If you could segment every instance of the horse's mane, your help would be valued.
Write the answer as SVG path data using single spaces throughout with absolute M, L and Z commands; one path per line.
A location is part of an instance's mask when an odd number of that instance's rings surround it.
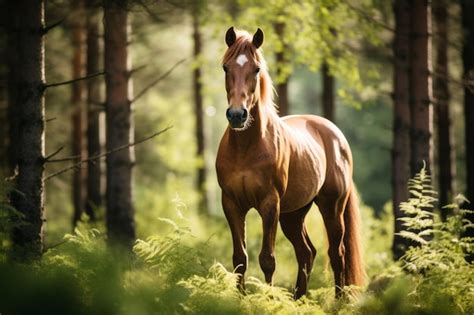
M 227 50 L 224 55 L 222 63 L 225 64 L 232 60 L 237 58 L 241 54 L 247 53 L 254 58 L 254 61 L 260 65 L 260 76 L 259 74 L 260 82 L 260 103 L 268 106 L 274 110 L 276 110 L 276 106 L 273 101 L 274 90 L 272 81 L 268 71 L 266 62 L 260 49 L 257 49 L 252 42 L 253 37 L 248 32 L 239 30 L 235 30 L 236 34 L 236 41 Z

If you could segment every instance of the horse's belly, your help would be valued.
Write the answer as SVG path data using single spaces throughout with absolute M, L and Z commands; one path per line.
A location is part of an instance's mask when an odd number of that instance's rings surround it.
M 288 175 L 288 184 L 284 194 L 281 200 L 281 212 L 289 212 L 297 210 L 312 202 L 323 185 L 325 178 L 325 160 L 320 159 L 325 155 L 312 155 L 312 158 L 307 159 L 303 162 L 294 162 L 290 164 Z
M 291 212 L 299 209 L 311 203 L 316 196 L 321 186 L 317 182 L 309 180 L 304 181 L 297 181 L 288 184 L 287 188 L 283 197 L 281 200 L 281 212 Z

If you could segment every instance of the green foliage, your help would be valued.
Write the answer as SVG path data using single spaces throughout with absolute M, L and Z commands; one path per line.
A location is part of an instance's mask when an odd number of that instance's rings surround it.
M 466 255 L 472 254 L 473 250 L 474 239 L 469 237 L 461 237 L 467 227 L 472 226 L 472 222 L 466 219 L 466 214 L 473 210 L 460 209 L 459 205 L 466 200 L 462 196 L 458 196 L 453 204 L 445 206 L 452 210 L 452 215 L 448 217 L 446 221 L 442 222 L 434 211 L 434 205 L 437 200 L 433 197 L 435 193 L 431 185 L 430 177 L 424 167 L 409 183 L 409 190 L 412 197 L 406 202 L 401 204 L 401 210 L 408 215 L 401 219 L 406 229 L 399 234 L 419 245 L 410 248 L 402 258 L 403 269 L 415 274 L 419 273 L 424 275 L 414 277 L 415 289 L 412 293 L 413 299 L 424 307 L 432 305 L 444 305 L 445 310 L 448 304 L 454 313 L 472 313 L 474 309 L 474 270 L 472 264 L 466 261 Z M 432 310 L 436 309 L 432 306 Z
M 198 244 L 194 246 L 189 246 L 183 242 L 183 238 L 192 237 L 190 228 L 180 226 L 172 220 L 163 218 L 158 219 L 170 225 L 173 229 L 171 233 L 163 235 L 154 235 L 149 237 L 145 240 L 138 239 L 133 249 L 134 253 L 151 269 L 161 275 L 165 275 L 171 281 L 175 282 L 181 279 L 190 277 L 192 275 L 205 273 L 209 264 L 209 259 L 206 259 L 206 253 L 208 250 L 206 244 Z
M 205 277 L 195 276 L 179 283 L 192 292 L 184 305 L 185 309 L 193 314 L 284 314 L 324 314 L 321 308 L 312 300 L 304 298 L 295 302 L 292 297 L 294 295 L 286 289 L 274 286 L 270 286 L 253 277 L 248 278 L 246 284 L 246 293 L 242 296 L 236 288 L 236 275 L 228 271 L 221 264 L 217 263 L 209 268 L 209 272 Z
M 244 11 L 239 18 L 237 22 L 245 28 L 251 30 L 260 27 L 264 29 L 266 36 L 265 50 L 271 53 L 266 55 L 270 62 L 270 68 L 273 72 L 273 78 L 275 82 L 283 82 L 291 75 L 296 65 L 306 65 L 312 72 L 317 72 L 324 61 L 328 63 L 330 71 L 340 82 L 338 89 L 338 95 L 348 104 L 360 107 L 360 96 L 364 91 L 368 82 L 362 82 L 363 73 L 374 73 L 373 65 L 367 65 L 361 66 L 361 59 L 358 53 L 358 46 L 362 43 L 372 45 L 380 45 L 380 27 L 370 19 L 365 18 L 380 15 L 371 1 L 359 1 L 355 4 L 344 1 L 312 0 L 290 2 L 282 0 L 262 1 L 239 0 L 240 5 Z M 285 62 L 280 64 L 272 63 L 270 55 L 275 52 L 284 52 Z M 284 26 L 284 33 L 281 37 L 276 34 L 275 27 L 276 23 Z M 279 75 L 275 75 L 277 68 Z
M 22 220 L 25 216 L 10 205 L 9 198 L 12 192 L 13 192 L 22 198 L 23 195 L 20 191 L 16 190 L 6 179 L 0 187 L 0 261 L 5 260 L 7 252 L 10 247 L 10 235 L 13 229 L 22 225 L 25 224 Z
M 356 297 L 340 300 L 334 300 L 334 289 L 332 283 L 311 283 L 308 296 L 294 302 L 291 290 L 277 286 L 270 286 L 255 277 L 246 276 L 246 294 L 241 294 L 236 287 L 236 276 L 220 263 L 214 260 L 220 251 L 219 247 L 229 247 L 230 243 L 209 240 L 203 241 L 194 235 L 185 218 L 187 209 L 181 207 L 176 219 L 158 219 L 163 225 L 159 233 L 136 242 L 132 256 L 124 256 L 108 250 L 102 232 L 86 223 L 80 223 L 73 233 L 64 236 L 64 243 L 48 250 L 41 262 L 29 266 L 0 263 L 0 296 L 8 298 L 0 300 L 0 311 L 9 314 L 19 314 L 33 311 L 29 306 L 19 301 L 26 298 L 50 313 L 79 314 L 313 314 L 453 314 L 473 313 L 472 267 L 464 259 L 465 252 L 472 250 L 472 240 L 461 238 L 460 234 L 468 223 L 461 218 L 465 211 L 452 204 L 454 215 L 446 222 L 432 221 L 432 240 L 409 250 L 403 261 L 398 264 L 391 263 L 383 253 L 389 250 L 379 244 L 389 244 L 391 220 L 387 219 L 388 214 L 381 215 L 381 220 L 373 217 L 369 208 L 362 207 L 364 236 L 368 255 L 375 258 L 368 260 L 368 269 L 371 280 L 366 290 Z M 416 192 L 409 202 L 414 207 L 405 207 L 415 215 L 406 221 L 408 225 L 418 228 L 425 220 L 421 211 L 425 211 L 427 197 L 432 195 L 428 182 L 422 173 L 411 182 L 411 190 L 422 191 L 421 195 Z M 286 264 L 286 254 L 281 252 L 277 259 L 279 269 Z M 313 272 L 316 278 L 323 264 L 318 262 Z M 218 225 L 225 228 L 222 223 L 208 221 L 205 226 Z M 381 259 L 385 260 L 384 264 L 376 263 Z
M 434 212 L 434 203 L 438 200 L 433 196 L 436 194 L 431 185 L 431 178 L 424 167 L 414 178 L 409 180 L 408 187 L 410 194 L 412 195 L 407 202 L 402 202 L 399 209 L 407 215 L 397 220 L 402 221 L 405 229 L 399 233 L 402 236 L 417 243 L 424 244 L 428 243 L 427 238 L 432 236 L 433 232 L 434 216 L 436 215 Z
M 204 313 L 215 314 L 225 313 L 228 314 L 238 314 L 239 310 L 240 294 L 235 285 L 237 279 L 234 273 L 229 272 L 220 264 L 215 264 L 209 269 L 209 273 L 204 277 L 195 275 L 188 279 L 181 281 L 180 285 L 191 291 L 188 301 L 184 304 L 184 308 L 191 313 L 204 314 Z

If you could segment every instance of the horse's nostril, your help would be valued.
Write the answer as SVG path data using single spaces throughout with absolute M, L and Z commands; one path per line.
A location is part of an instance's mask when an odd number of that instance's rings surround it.
M 243 108 L 234 109 L 230 108 L 229 107 L 226 111 L 226 116 L 227 120 L 233 124 L 242 124 L 246 121 L 248 117 L 248 113 L 247 109 Z
M 247 109 L 244 108 L 242 114 L 242 119 L 245 120 L 246 120 L 248 116 L 248 112 Z

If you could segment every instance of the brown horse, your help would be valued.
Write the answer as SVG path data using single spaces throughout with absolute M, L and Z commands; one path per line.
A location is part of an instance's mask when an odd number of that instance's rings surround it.
M 255 208 L 261 216 L 263 225 L 263 239 L 259 261 L 267 283 L 271 284 L 276 264 L 275 257 L 275 243 L 278 220 L 285 235 L 293 245 L 298 263 L 298 273 L 295 290 L 295 299 L 306 293 L 308 280 L 317 251 L 309 238 L 305 225 L 305 217 L 313 202 L 317 204 L 322 214 L 329 241 L 329 256 L 334 274 L 337 297 L 345 285 L 362 285 L 364 274 L 361 258 L 361 247 L 359 235 L 359 210 L 352 178 L 352 156 L 348 143 L 340 130 L 332 123 L 324 118 L 312 115 L 293 115 L 280 118 L 273 103 L 273 86 L 264 59 L 260 50 L 264 36 L 259 28 L 253 37 L 246 32 L 236 31 L 232 27 L 227 31 L 225 39 L 228 47 L 223 59 L 227 97 L 229 106 L 226 113 L 229 124 L 221 140 L 216 162 L 218 182 L 222 190 L 222 205 L 231 230 L 234 250 L 233 261 L 235 271 L 239 276 L 239 288 L 244 290 L 244 276 L 247 266 L 247 258 L 245 236 L 245 217 L 250 208 Z

